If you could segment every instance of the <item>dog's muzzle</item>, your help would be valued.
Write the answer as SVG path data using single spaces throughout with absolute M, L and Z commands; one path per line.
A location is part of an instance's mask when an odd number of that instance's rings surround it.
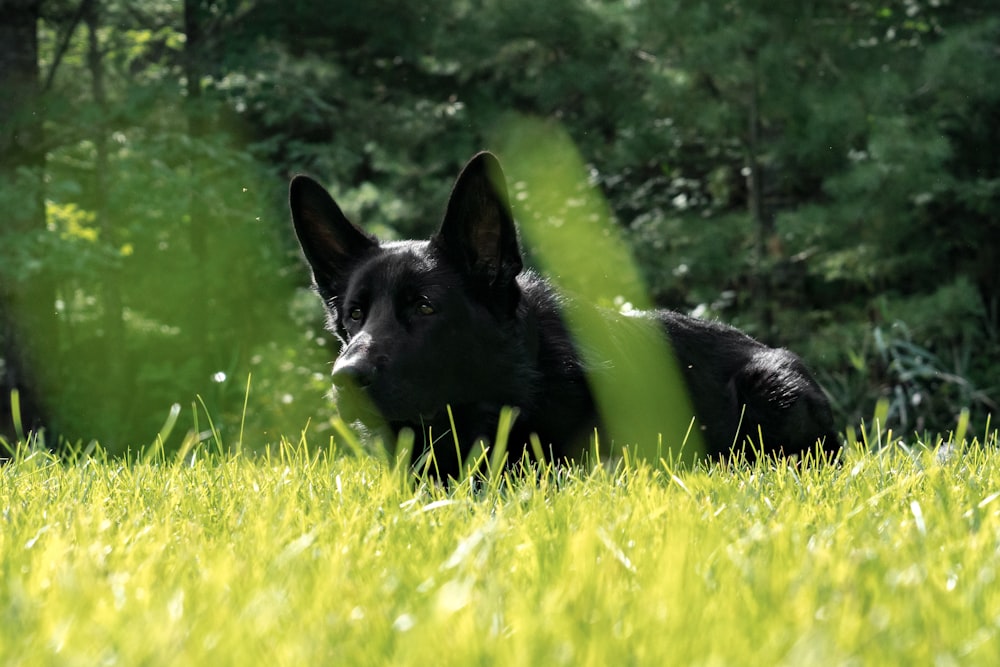
M 368 387 L 374 382 L 377 371 L 376 365 L 373 359 L 373 338 L 368 334 L 362 331 L 347 344 L 335 362 L 332 373 L 333 384 L 339 389 L 347 388 L 356 389 L 363 389 Z
M 364 389 L 371 385 L 375 378 L 377 371 L 375 364 L 365 357 L 350 356 L 337 358 L 332 373 L 333 385 L 339 389 L 350 388 Z

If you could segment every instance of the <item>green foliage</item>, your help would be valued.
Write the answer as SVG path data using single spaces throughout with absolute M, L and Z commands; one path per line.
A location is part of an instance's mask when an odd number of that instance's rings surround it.
M 704 664 L 955 663 L 986 666 L 997 662 L 995 561 L 1000 463 L 995 446 L 849 452 L 842 466 L 795 466 L 762 462 L 750 468 L 715 466 L 684 471 L 661 465 L 552 469 L 536 474 L 504 473 L 492 484 L 465 481 L 446 488 L 405 477 L 372 459 L 340 456 L 286 443 L 259 457 L 219 454 L 211 443 L 165 457 L 159 449 L 121 461 L 99 453 L 67 463 L 27 450 L 0 471 L 0 503 L 3 507 L 0 653 L 5 664 L 187 664 L 191 665 L 300 664 Z
M 292 172 L 310 171 L 331 188 L 351 218 L 388 239 L 427 235 L 438 225 L 455 172 L 479 148 L 508 151 L 515 205 L 527 218 L 550 183 L 518 172 L 517 136 L 507 136 L 511 117 L 531 117 L 571 139 L 584 177 L 552 192 L 573 193 L 547 207 L 561 212 L 567 233 L 586 223 L 574 204 L 593 194 L 611 236 L 623 239 L 647 290 L 656 304 L 729 320 L 772 342 L 800 351 L 825 378 L 846 425 L 907 382 L 889 379 L 874 333 L 922 349 L 939 373 L 961 379 L 920 389 L 927 400 L 917 412 L 892 410 L 897 426 L 941 428 L 966 406 L 980 422 L 994 403 L 1000 308 L 996 213 L 1000 200 L 1000 160 L 984 147 L 1000 144 L 997 41 L 1000 25 L 987 2 L 768 3 L 757 0 L 607 3 L 588 0 L 408 3 L 287 2 L 275 0 L 175 2 L 100 3 L 94 41 L 70 4 L 45 2 L 38 26 L 43 105 L 17 116 L 41 119 L 43 164 L 0 164 L 12 177 L 0 184 L 0 205 L 18 218 L 0 233 L 0 281 L 57 321 L 48 359 L 49 426 L 72 441 L 98 438 L 113 450 L 148 441 L 171 405 L 203 396 L 229 430 L 239 420 L 247 376 L 253 374 L 250 416 L 273 435 L 311 415 L 325 415 L 319 377 L 334 349 L 317 306 L 288 305 L 307 285 L 286 220 L 283 186 Z M 103 76 L 104 100 L 96 99 L 95 66 Z

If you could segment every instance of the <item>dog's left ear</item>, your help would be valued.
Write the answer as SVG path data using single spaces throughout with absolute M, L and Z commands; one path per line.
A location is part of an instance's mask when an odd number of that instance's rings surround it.
M 523 264 L 515 226 L 510 208 L 504 174 L 496 157 L 488 152 L 481 152 L 472 158 L 460 174 L 453 188 L 441 228 L 431 241 L 433 245 L 440 248 L 467 274 L 493 288 L 500 288 L 510 285 L 523 268 Z

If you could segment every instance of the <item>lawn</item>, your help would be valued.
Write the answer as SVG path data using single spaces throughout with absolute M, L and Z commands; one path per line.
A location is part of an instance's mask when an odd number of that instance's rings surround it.
M 378 459 L 287 444 L 261 456 L 194 448 L 181 455 L 112 459 L 96 454 L 65 463 L 41 452 L 24 453 L 0 469 L 0 665 L 124 665 L 623 665 L 1000 664 L 1000 458 L 993 433 L 988 446 L 886 448 L 879 452 L 848 450 L 840 466 L 710 465 L 675 471 L 665 464 L 562 468 L 537 475 L 505 474 L 443 487 L 402 473 Z

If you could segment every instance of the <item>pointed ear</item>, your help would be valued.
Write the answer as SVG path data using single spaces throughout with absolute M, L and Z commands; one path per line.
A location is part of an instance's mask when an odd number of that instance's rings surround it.
M 378 246 L 378 240 L 367 234 L 349 221 L 323 186 L 309 177 L 300 175 L 292 179 L 289 190 L 290 208 L 295 231 L 304 255 L 312 270 L 316 285 L 324 299 L 330 298 L 337 289 L 336 285 L 341 281 L 350 267 L 361 255 Z
M 517 234 L 509 203 L 504 175 L 496 157 L 487 151 L 473 157 L 460 174 L 451 193 L 445 217 L 439 232 L 432 239 L 432 245 L 441 248 L 466 274 L 483 281 L 492 288 L 510 284 L 522 269 L 523 265 Z

